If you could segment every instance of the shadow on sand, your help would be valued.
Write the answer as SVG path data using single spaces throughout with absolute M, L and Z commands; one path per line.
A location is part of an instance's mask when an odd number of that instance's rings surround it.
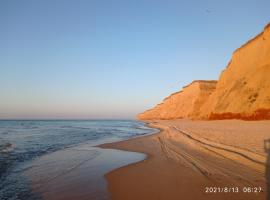
M 268 140 L 264 140 L 264 148 L 266 155 L 267 153 L 267 158 L 265 171 L 266 185 L 267 194 L 266 195 L 266 200 L 270 200 L 270 139 L 266 139 Z

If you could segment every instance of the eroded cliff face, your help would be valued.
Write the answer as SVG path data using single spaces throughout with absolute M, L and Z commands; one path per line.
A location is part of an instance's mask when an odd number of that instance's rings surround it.
M 234 118 L 239 119 L 255 120 L 262 119 L 270 119 L 270 24 L 265 27 L 264 31 L 241 47 L 234 52 L 231 60 L 226 69 L 222 72 L 218 81 L 194 81 L 189 85 L 184 87 L 182 91 L 173 94 L 167 98 L 162 103 L 138 116 L 139 119 L 175 119 L 180 118 L 203 119 L 230 119 Z
M 189 118 L 193 118 L 199 115 L 200 107 L 205 103 L 209 96 L 214 90 L 216 86 L 216 81 L 194 81 L 186 87 L 184 87 L 182 91 L 173 94 L 166 98 L 165 98 L 163 102 L 152 109 L 145 112 L 137 116 L 140 119 L 168 119 Z
M 268 25 L 261 34 L 260 34 L 235 51 L 230 62 L 225 70 L 221 74 L 215 90 L 201 109 L 199 118 L 212 119 L 227 119 L 234 118 L 251 120 L 262 119 L 270 119 L 270 25 Z

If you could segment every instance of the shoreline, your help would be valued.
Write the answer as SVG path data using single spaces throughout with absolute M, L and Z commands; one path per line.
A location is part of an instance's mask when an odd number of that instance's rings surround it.
M 241 141 L 245 137 L 241 133 L 253 128 L 260 127 L 267 132 L 270 126 L 270 122 L 244 122 L 236 120 L 211 121 L 164 120 L 166 121 L 146 121 L 148 127 L 159 129 L 160 132 L 140 137 L 118 142 L 99 145 L 99 147 L 113 149 L 142 153 L 147 156 L 144 160 L 124 166 L 108 172 L 105 176 L 108 182 L 108 190 L 112 199 L 173 199 L 238 199 L 265 199 L 266 192 L 254 193 L 244 193 L 242 189 L 249 186 L 260 187 L 265 191 L 265 183 L 264 172 L 265 168 L 262 163 L 255 163 L 252 159 L 264 160 L 261 152 L 252 152 L 243 150 L 245 147 L 254 148 L 243 142 L 244 148 L 240 144 L 239 148 L 232 144 L 225 144 L 231 139 L 224 140 L 220 135 L 216 143 L 206 144 L 194 140 L 177 130 L 176 126 L 180 126 L 191 133 L 193 137 L 200 138 L 196 132 L 206 126 L 219 131 L 224 129 L 224 134 L 228 128 L 228 124 L 237 127 L 231 135 L 233 141 L 237 138 Z M 228 187 L 233 188 L 237 187 L 240 191 L 236 193 L 234 192 L 206 193 L 206 187 L 217 187 L 221 188 Z M 189 125 L 199 125 L 193 130 L 189 130 Z M 213 145 L 225 145 L 225 150 L 218 146 Z M 211 137 L 217 135 L 214 130 Z M 235 148 L 233 152 L 227 147 Z M 259 151 L 262 149 L 255 145 Z M 262 138 L 270 136 L 266 134 Z
M 99 148 L 98 145 L 110 142 L 123 141 L 125 137 L 131 138 L 137 135 L 153 132 L 153 130 L 148 130 L 139 123 L 133 121 L 126 123 L 119 122 L 107 124 L 107 128 L 103 121 L 95 126 L 97 127 L 106 127 L 97 133 L 94 125 L 89 127 L 94 128 L 95 134 L 110 133 L 106 135 L 102 135 L 96 139 L 89 140 L 73 145 L 68 146 L 65 148 L 44 154 L 26 162 L 18 169 L 29 183 L 29 190 L 35 195 L 39 195 L 42 199 L 57 200 L 79 199 L 81 200 L 96 199 L 105 200 L 109 199 L 107 188 L 107 183 L 104 177 L 105 174 L 114 169 L 145 159 L 145 154 L 142 154 L 131 152 L 112 149 L 107 149 Z M 114 130 L 113 126 L 118 126 Z M 120 134 L 117 133 L 119 130 Z

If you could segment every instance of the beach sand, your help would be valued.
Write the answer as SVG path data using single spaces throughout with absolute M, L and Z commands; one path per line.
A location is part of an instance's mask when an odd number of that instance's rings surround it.
M 149 126 L 160 129 L 160 133 L 132 139 L 125 141 L 101 145 L 104 148 L 110 148 L 144 153 L 148 155 L 146 159 L 140 162 L 119 168 L 108 173 L 105 176 L 108 181 L 108 188 L 112 199 L 119 200 L 133 199 L 148 200 L 173 200 L 212 199 L 249 200 L 266 199 L 266 175 L 269 170 L 266 166 L 268 154 L 264 147 L 264 140 L 270 139 L 270 121 L 250 121 L 232 120 L 210 121 L 170 120 L 158 121 L 147 121 Z M 261 186 L 262 191 L 258 192 Z
M 24 166 L 24 174 L 26 179 L 31 183 L 31 187 L 34 194 L 39 195 L 41 199 L 48 200 L 109 200 L 109 195 L 106 186 L 107 184 L 104 178 L 104 174 L 112 170 L 129 164 L 133 162 L 137 162 L 145 158 L 145 155 L 136 153 L 116 150 L 111 150 L 94 147 L 88 144 L 81 144 L 81 145 L 68 148 L 44 155 L 31 162 L 30 161 L 28 166 Z

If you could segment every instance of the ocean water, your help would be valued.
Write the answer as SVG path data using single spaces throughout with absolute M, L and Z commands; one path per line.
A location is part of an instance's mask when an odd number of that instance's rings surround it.
M 66 149 L 76 148 L 78 146 L 82 147 L 83 145 L 92 146 L 104 143 L 122 140 L 154 132 L 153 129 L 146 127 L 143 122 L 128 120 L 123 121 L 117 120 L 91 120 L 89 121 L 0 121 L 0 199 L 3 200 L 7 199 L 14 200 L 20 199 L 21 200 L 42 199 L 42 196 L 38 193 L 32 191 L 31 181 L 25 177 L 25 171 L 29 170 L 29 168 L 33 167 L 31 163 L 34 160 L 45 157 L 55 152 L 60 152 Z

